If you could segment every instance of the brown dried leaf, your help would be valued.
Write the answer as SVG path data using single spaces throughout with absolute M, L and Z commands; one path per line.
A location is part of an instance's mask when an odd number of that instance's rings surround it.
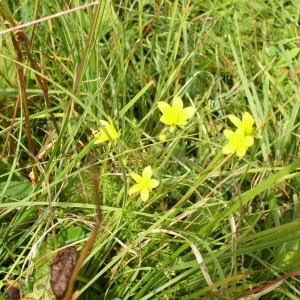
M 57 256 L 54 258 L 50 264 L 51 272 L 51 276 L 50 283 L 54 294 L 58 300 L 63 299 L 71 276 L 77 261 L 79 255 L 74 247 L 69 247 L 58 252 Z
M 8 300 L 20 300 L 21 296 L 20 290 L 20 286 L 19 284 L 14 282 L 15 281 L 7 280 L 3 280 L 3 284 L 4 282 L 7 288 L 5 291 L 6 292 L 8 296 Z

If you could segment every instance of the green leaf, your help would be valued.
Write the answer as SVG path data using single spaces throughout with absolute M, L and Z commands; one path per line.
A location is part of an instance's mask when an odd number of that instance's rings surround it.
M 38 255 L 35 260 L 36 262 L 34 278 L 35 280 L 33 290 L 33 292 L 24 296 L 23 299 L 26 300 L 41 300 L 39 299 L 48 300 L 57 300 L 52 290 L 50 283 L 51 271 L 49 266 L 53 255 L 48 255 L 52 250 L 50 246 L 46 244 L 41 244 L 40 251 Z
M 294 48 L 292 49 L 287 51 L 287 56 L 284 56 L 279 59 L 276 63 L 276 65 L 278 68 L 282 68 L 290 66 L 289 65 L 289 61 L 291 62 L 292 60 L 298 56 L 300 52 L 300 48 Z
M 1 182 L 0 185 L 0 190 L 5 190 L 3 196 L 10 197 L 14 197 L 21 198 L 29 196 L 32 192 L 33 188 L 31 183 L 30 182 L 10 181 L 9 183 L 5 182 Z
M 78 227 L 67 228 L 60 231 L 57 237 L 57 242 L 63 244 L 68 244 L 74 241 L 76 241 L 85 237 L 86 233 L 84 229 L 82 227 L 76 226 Z

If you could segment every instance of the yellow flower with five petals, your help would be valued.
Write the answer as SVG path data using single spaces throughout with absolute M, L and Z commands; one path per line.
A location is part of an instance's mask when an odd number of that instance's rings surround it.
M 94 130 L 92 133 L 93 137 L 95 138 L 94 143 L 95 144 L 104 143 L 102 142 L 111 141 L 116 141 L 120 136 L 120 132 L 117 131 L 114 126 L 110 121 L 110 123 L 104 120 L 100 120 L 101 127 L 97 130 Z
M 143 201 L 147 201 L 149 197 L 149 193 L 155 188 L 159 185 L 159 181 L 151 178 L 153 173 L 152 170 L 151 166 L 147 166 L 143 171 L 141 176 L 133 172 L 129 174 L 134 180 L 137 183 L 131 187 L 128 191 L 129 195 L 139 192 L 141 197 Z
M 178 96 L 176 96 L 173 100 L 171 107 L 168 103 L 167 103 L 163 101 L 158 102 L 158 107 L 159 109 L 162 113 L 163 114 L 160 119 L 161 122 L 167 125 L 173 126 L 176 125 L 181 126 L 181 127 L 186 125 L 187 124 L 187 120 L 191 118 L 194 114 L 195 112 L 195 108 L 193 107 L 189 107 L 183 108 L 183 103 L 182 99 Z
M 231 130 L 225 129 L 223 133 L 224 133 L 225 137 L 230 141 L 223 147 L 222 153 L 223 151 L 223 154 L 227 154 L 236 153 L 238 157 L 243 157 L 250 146 L 252 146 L 254 142 L 254 140 L 253 136 L 247 135 L 245 135 L 244 131 L 240 128 L 239 128 L 234 132 Z

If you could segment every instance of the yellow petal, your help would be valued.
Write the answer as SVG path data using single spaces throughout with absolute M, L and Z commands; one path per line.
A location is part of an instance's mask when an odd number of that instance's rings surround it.
M 177 120 L 176 117 L 176 115 L 174 119 L 175 112 L 174 114 L 174 109 L 168 104 L 166 102 L 160 101 L 162 102 L 158 102 L 158 106 L 160 110 L 163 114 L 160 119 L 161 122 L 167 125 L 172 125 Z
M 162 115 L 160 119 L 161 122 L 167 125 L 172 125 L 173 123 L 171 119 L 170 121 L 170 118 L 168 116 L 164 115 Z
M 129 189 L 128 194 L 130 195 L 141 191 L 142 187 L 140 184 L 136 184 L 134 185 Z
M 243 157 L 245 155 L 248 148 L 246 147 L 238 147 L 236 151 L 237 156 L 239 157 Z
M 176 125 L 181 126 L 185 126 L 187 124 L 187 120 L 191 118 L 194 114 L 195 112 L 195 108 L 192 107 L 188 107 L 183 109 L 178 113 L 179 117 L 176 123 Z
M 151 166 L 147 166 L 143 171 L 142 175 L 143 179 L 147 179 L 150 180 L 152 176 L 152 170 Z
M 245 137 L 246 139 L 246 143 L 248 147 L 252 146 L 254 143 L 254 138 L 251 136 L 247 136 Z
M 233 124 L 237 127 L 240 127 L 242 125 L 242 121 L 240 119 L 233 115 L 229 115 L 228 117 Z
M 109 140 L 108 136 L 104 133 L 106 132 L 101 131 L 103 130 L 101 128 L 95 135 L 95 139 L 94 144 L 97 144 L 105 142 Z
M 172 104 L 172 108 L 181 109 L 183 108 L 183 103 L 182 99 L 178 96 L 177 96 L 173 99 Z
M 101 120 L 99 121 L 102 126 L 100 129 L 93 131 L 93 132 L 95 139 L 94 144 L 97 144 L 111 140 L 115 140 L 119 138 L 120 134 L 120 132 L 116 131 L 115 127 L 111 124 L 104 120 Z
M 129 174 L 131 175 L 130 176 L 134 179 L 135 182 L 140 183 L 143 181 L 143 180 L 142 176 L 139 175 L 133 172 Z
M 225 129 L 223 132 L 223 133 L 228 140 L 232 139 L 231 138 L 234 134 L 235 133 L 231 130 Z
M 149 197 L 149 189 L 145 188 L 143 188 L 140 193 L 141 197 L 143 201 L 147 201 Z
M 184 111 L 186 114 L 188 119 L 192 118 L 196 110 L 194 107 L 186 107 L 185 109 L 184 107 Z
M 236 149 L 236 147 L 231 143 L 226 144 L 223 148 L 222 151 L 223 154 L 227 154 L 234 153 Z
M 153 189 L 157 187 L 159 185 L 159 181 L 155 179 L 151 179 L 149 183 L 149 189 Z
M 163 101 L 161 101 L 157 103 L 159 109 L 163 114 L 167 111 L 171 109 L 171 106 L 167 103 Z
M 113 140 L 115 140 L 120 136 L 120 132 L 117 132 L 114 126 L 110 124 L 108 125 L 106 125 L 103 130 L 106 130 L 107 131 L 107 135 Z
M 108 122 L 104 120 L 101 120 L 99 121 L 102 126 L 106 126 L 110 124 Z
M 254 124 L 254 120 L 252 116 L 247 112 L 246 111 L 243 115 L 242 122 L 243 129 L 245 133 L 245 135 L 253 135 L 255 134 L 253 126 Z
M 242 120 L 243 124 L 245 122 L 246 125 L 247 123 L 247 126 L 251 126 L 251 128 L 254 124 L 254 120 L 252 116 L 247 112 L 246 111 L 243 115 Z
M 234 153 L 226 146 L 224 146 L 222 150 L 222 153 L 226 155 L 229 154 Z

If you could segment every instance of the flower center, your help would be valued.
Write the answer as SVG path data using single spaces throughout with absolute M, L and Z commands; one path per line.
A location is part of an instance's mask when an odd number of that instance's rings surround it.
M 144 177 L 140 183 L 143 188 L 147 188 L 148 190 L 149 186 L 149 179 L 146 179 Z
M 168 117 L 173 124 L 176 124 L 180 119 L 181 111 L 182 110 L 176 107 L 173 107 L 171 111 L 170 110 L 169 115 Z

